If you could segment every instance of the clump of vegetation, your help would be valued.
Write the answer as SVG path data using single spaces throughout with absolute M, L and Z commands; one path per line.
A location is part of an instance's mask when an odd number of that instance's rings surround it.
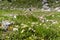
M 33 12 L 31 12 L 32 14 L 31 15 L 28 15 L 30 13 L 27 11 L 28 14 L 26 14 L 25 10 L 24 12 L 21 11 L 21 12 L 20 11 L 18 12 L 18 11 L 13 11 L 13 14 L 18 14 L 18 15 L 16 15 L 16 17 L 13 16 L 6 16 L 7 14 L 9 14 L 9 13 L 11 14 L 12 11 L 10 12 L 8 11 L 8 13 L 6 13 L 6 11 L 3 10 L 5 14 L 2 13 L 1 17 L 0 17 L 0 21 L 3 21 L 3 20 L 8 19 L 9 21 L 13 21 L 14 22 L 14 25 L 12 26 L 13 27 L 13 30 L 9 30 L 5 32 L 3 29 L 0 29 L 0 38 L 1 40 L 60 40 L 60 16 L 59 15 L 60 15 L 60 13 L 57 12 L 37 12 L 37 11 L 33 11 Z M 23 14 L 21 14 L 22 12 Z M 38 17 L 38 16 L 40 16 Z M 49 14 L 48 14 L 49 13 Z M 6 15 L 5 15 L 6 14 Z M 40 18 L 39 18 L 40 17 Z

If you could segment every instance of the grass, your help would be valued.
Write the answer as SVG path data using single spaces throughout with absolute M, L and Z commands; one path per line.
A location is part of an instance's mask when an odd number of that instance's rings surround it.
M 0 13 L 3 15 L 0 15 L 0 21 L 2 21 L 8 19 L 9 21 L 13 21 L 14 23 L 13 28 L 18 28 L 18 31 L 13 31 L 13 30 L 5 32 L 1 30 L 0 31 L 0 40 L 60 40 L 60 13 L 58 12 L 47 12 L 37 11 L 33 11 L 19 10 L 12 10 L 14 11 L 8 10 L 0 10 Z M 6 14 L 12 14 L 13 11 L 13 14 L 18 14 L 16 18 L 15 18 L 12 16 L 3 16 Z
M 14 0 L 10 2 L 6 0 L 2 0 L 4 1 L 0 1 L 0 5 L 2 10 L 3 8 L 10 9 L 11 7 L 15 8 L 13 7 L 18 8 L 28 8 L 33 7 L 38 8 L 42 8 L 42 4 L 43 6 L 42 1 L 43 0 L 26 0 L 28 1 L 24 0 L 15 0 L 17 1 Z M 59 7 L 60 6 L 60 2 L 58 0 L 56 3 L 56 0 L 47 0 L 47 1 L 49 5 L 49 7 L 54 8 Z M 8 7 L 9 8 L 7 8 L 7 7 Z

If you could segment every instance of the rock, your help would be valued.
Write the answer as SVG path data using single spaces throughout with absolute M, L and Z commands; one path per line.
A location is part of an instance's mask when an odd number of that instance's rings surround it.
M 51 8 L 47 5 L 49 5 L 47 2 L 47 0 L 43 0 L 42 3 L 43 5 L 41 10 L 44 11 L 51 11 Z
M 54 10 L 58 12 L 60 12 L 60 7 L 56 7 Z
M 43 8 L 40 10 L 45 11 L 51 11 L 51 8 L 45 9 Z
M 7 30 L 10 25 L 11 25 L 13 24 L 9 21 L 7 20 L 3 20 L 5 21 L 2 21 L 2 28 L 6 30 Z
M 1 1 L 3 0 L 0 0 Z

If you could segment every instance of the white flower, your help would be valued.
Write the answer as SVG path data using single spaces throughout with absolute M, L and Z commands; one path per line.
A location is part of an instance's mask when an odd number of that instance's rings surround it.
M 45 39 L 40 39 L 43 40 Z
M 43 19 L 45 18 L 42 16 L 38 18 Z
M 25 30 L 24 29 L 20 32 L 23 33 Z
M 13 28 L 13 31 L 18 31 L 18 28 Z
M 30 23 L 33 24 L 35 24 L 35 22 Z
M 25 24 L 20 24 L 23 26 L 20 28 L 25 28 L 29 26 Z
M 6 36 L 6 38 L 11 38 L 8 36 Z
M 34 25 L 31 25 L 32 28 Z
M 14 18 L 16 18 L 16 15 L 14 15 Z
M 18 25 L 14 26 L 18 28 L 19 26 Z
M 50 20 L 45 20 L 48 22 Z
M 26 25 L 22 23 L 21 23 L 21 25 Z
M 46 29 L 49 29 L 49 27 L 46 27 Z
M 42 23 L 38 24 L 41 25 L 42 25 Z
M 33 29 L 31 28 L 30 26 L 29 30 Z
M 54 17 L 54 15 L 51 16 Z
M 32 30 L 34 32 L 36 31 L 34 29 L 30 27 L 28 30 Z

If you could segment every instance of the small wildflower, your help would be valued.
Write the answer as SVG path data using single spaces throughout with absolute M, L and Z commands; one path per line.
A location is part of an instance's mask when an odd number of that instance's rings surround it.
M 42 17 L 38 17 L 41 19 L 43 19 L 43 16 L 40 16 Z
M 35 25 L 33 24 L 38 24 L 38 22 L 33 22 L 30 24 Z
M 29 30 L 33 29 L 31 28 L 30 26 Z
M 25 28 L 29 26 L 25 24 L 20 28 Z
M 25 30 L 24 29 L 20 32 L 23 33 Z
M 46 24 L 42 24 L 46 27 L 48 25 Z
M 54 15 L 51 16 L 54 17 Z
M 6 38 L 9 38 L 9 36 L 6 36 Z
M 18 28 L 18 25 L 14 26 Z
M 37 23 L 33 22 L 31 24 L 33 25 Z
M 49 29 L 49 27 L 46 27 L 46 29 Z
M 48 22 L 50 20 L 45 20 Z
M 16 15 L 14 15 L 14 18 L 16 18 Z
M 18 31 L 18 28 L 13 28 L 13 31 Z
M 42 23 L 38 24 L 41 25 L 42 25 Z
M 32 28 L 34 25 L 31 25 Z
M 40 39 L 43 40 L 45 39 Z
M 30 27 L 28 30 L 32 30 L 34 32 L 36 31 L 34 29 Z
M 29 39 L 32 39 L 32 37 L 29 37 Z
M 21 23 L 21 25 L 26 25 L 22 23 Z

